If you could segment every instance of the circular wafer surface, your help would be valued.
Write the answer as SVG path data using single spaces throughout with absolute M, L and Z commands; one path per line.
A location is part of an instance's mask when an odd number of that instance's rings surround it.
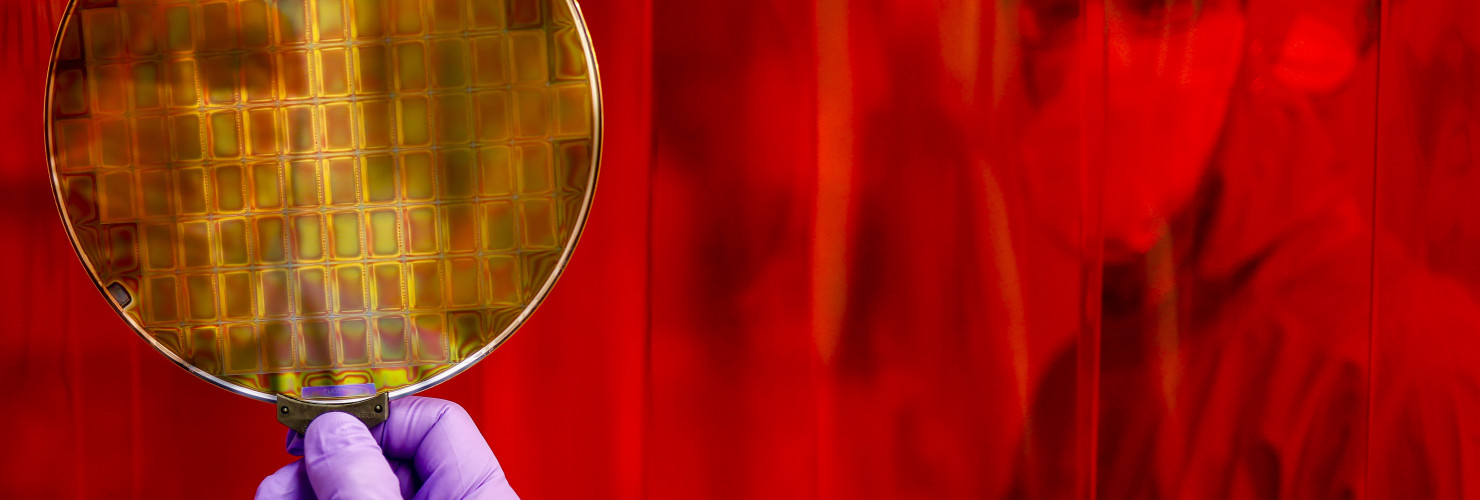
M 593 195 L 600 138 L 599 89 L 590 45 L 576 5 L 570 0 L 73 0 L 53 52 L 47 121 L 50 170 L 62 218 L 88 272 L 128 324 L 162 353 L 212 383 L 256 399 L 303 395 L 304 388 L 372 384 L 399 397 L 440 382 L 484 357 L 519 326 L 552 286 L 573 250 Z

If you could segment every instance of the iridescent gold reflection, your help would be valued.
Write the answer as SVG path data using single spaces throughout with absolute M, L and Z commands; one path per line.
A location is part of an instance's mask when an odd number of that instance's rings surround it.
M 374 382 L 387 391 L 425 380 L 474 354 L 511 326 L 554 272 L 588 201 L 595 112 L 582 35 L 565 0 L 377 0 L 79 1 L 71 9 L 55 60 L 50 127 L 52 172 L 74 239 L 99 284 L 121 283 L 134 298 L 124 314 L 179 358 L 224 380 L 259 392 L 295 394 L 304 386 Z

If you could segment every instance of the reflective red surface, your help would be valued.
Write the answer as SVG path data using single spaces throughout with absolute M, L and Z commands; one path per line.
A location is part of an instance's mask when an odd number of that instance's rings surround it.
M 601 186 L 580 250 L 555 291 L 522 332 L 482 364 L 429 393 L 469 407 L 520 493 L 529 498 L 1463 498 L 1480 488 L 1480 309 L 1480 204 L 1480 7 L 1466 1 L 1024 0 L 1020 2 L 588 0 L 582 4 L 601 62 L 608 131 Z M 38 101 L 57 7 L 16 1 L 0 5 L 1 100 L 16 119 L 0 126 L 0 230 L 10 286 L 0 287 L 0 371 L 19 403 L 0 413 L 13 442 L 0 462 L 0 483 L 17 496 L 192 497 L 214 490 L 245 497 L 263 476 L 288 460 L 266 407 L 200 383 L 148 349 L 114 318 L 71 254 L 47 194 Z

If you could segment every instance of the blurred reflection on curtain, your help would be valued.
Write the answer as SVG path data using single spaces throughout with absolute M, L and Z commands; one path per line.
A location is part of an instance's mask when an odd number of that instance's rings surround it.
M 1102 211 L 1105 252 L 1094 491 L 1107 498 L 1297 498 L 1360 494 L 1365 454 L 1371 248 L 1370 219 L 1358 207 L 1371 194 L 1351 188 L 1371 176 L 1372 65 L 1368 64 L 1371 22 L 1356 2 L 1162 1 L 1113 0 L 1102 4 L 1032 0 L 1023 4 L 1024 75 L 1030 107 L 1020 167 L 1030 171 L 1071 169 L 1076 161 L 1053 146 L 1067 135 L 1103 140 L 1104 195 Z M 1074 432 L 1062 394 L 1075 391 L 1073 350 L 1056 360 L 1037 392 L 1041 432 Z M 1026 497 L 1070 497 L 1073 487 L 1053 480 L 1068 473 L 1062 459 L 1028 467 L 1015 494 Z M 1369 154 L 1346 156 L 1337 144 Z M 1369 123 L 1347 128 L 1337 118 Z M 1104 134 L 1085 132 L 1103 122 Z M 1046 446 L 1044 454 L 1067 453 Z M 1103 105 L 1085 97 L 1103 95 Z
M 1372 421 L 1369 494 L 1374 498 L 1456 498 L 1474 496 L 1480 485 L 1480 371 L 1475 355 L 1480 352 L 1480 321 L 1473 301 L 1480 289 L 1480 205 L 1474 193 L 1480 184 L 1480 3 L 1459 1 L 1427 2 L 1396 0 L 1384 3 L 1377 99 L 1375 221 L 1379 237 L 1375 249 Z
M 1069 449 L 1086 448 L 1070 434 L 1040 434 L 1030 399 L 1053 354 L 1095 333 L 1096 317 L 1084 313 L 1098 268 L 1098 236 L 1081 222 L 1095 203 L 1085 199 L 1088 173 L 1070 169 L 1047 179 L 1023 177 L 1024 172 L 989 168 L 1010 141 L 987 141 L 993 133 L 1018 134 L 1014 124 L 992 120 L 1003 110 L 1022 106 L 1006 93 L 1016 89 L 1012 29 L 1001 6 L 963 1 L 931 5 L 903 1 L 823 3 L 819 9 L 818 213 L 814 238 L 814 327 L 822 371 L 819 387 L 819 491 L 827 498 L 988 496 L 1006 491 L 1019 459 L 1037 460 L 1038 439 Z M 1079 141 L 1069 136 L 1061 146 L 1072 157 Z M 1069 416 L 1075 415 L 1073 393 L 1063 393 Z M 1064 485 L 1078 484 L 1071 475 L 1058 478 Z
M 1477 391 L 1475 305 L 1444 270 L 1408 253 L 1475 242 L 1441 242 L 1408 224 L 1474 226 L 1463 199 L 1427 200 L 1433 184 L 1401 192 L 1415 178 L 1462 182 L 1452 170 L 1472 165 L 1474 79 L 1473 45 L 1466 49 L 1455 25 L 1471 7 L 1425 5 L 1451 16 L 1409 23 L 1444 41 L 1418 51 L 1399 25 L 1384 33 L 1380 28 L 1418 14 L 1414 5 L 1331 0 L 1318 2 L 1113 0 L 1106 2 L 1027 0 L 1022 11 L 1027 135 L 1018 167 L 1032 173 L 1082 169 L 1086 160 L 1059 146 L 1067 136 L 1103 142 L 1104 156 L 1084 155 L 1104 166 L 1103 222 L 1105 250 L 1094 489 L 1106 498 L 1459 497 L 1477 476 L 1474 466 Z M 1083 430 L 1065 394 L 1080 388 L 1084 356 L 1072 347 L 1056 361 L 1037 390 L 1037 433 Z M 1029 442 L 1028 451 L 1054 455 L 1015 478 L 1014 496 L 1070 498 L 1082 484 L 1066 484 L 1083 449 Z M 1372 158 L 1412 135 L 1444 159 L 1383 156 L 1380 172 Z M 1433 51 L 1449 56 L 1423 70 L 1462 73 L 1431 83 L 1392 58 L 1423 57 Z M 1433 129 L 1387 136 L 1384 130 L 1421 121 Z M 1420 86 L 1422 96 L 1407 95 L 1391 84 Z

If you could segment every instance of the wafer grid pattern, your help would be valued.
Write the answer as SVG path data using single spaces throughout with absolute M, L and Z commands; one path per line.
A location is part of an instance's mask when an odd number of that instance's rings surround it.
M 512 324 L 551 274 L 571 237 L 588 188 L 593 109 L 581 37 L 563 0 L 86 1 L 79 1 L 60 45 L 53 81 L 52 164 L 77 241 L 101 284 L 120 283 L 135 299 L 125 312 L 168 348 L 200 369 L 255 390 L 294 394 L 303 386 L 375 382 L 382 391 L 416 383 L 475 352 Z

